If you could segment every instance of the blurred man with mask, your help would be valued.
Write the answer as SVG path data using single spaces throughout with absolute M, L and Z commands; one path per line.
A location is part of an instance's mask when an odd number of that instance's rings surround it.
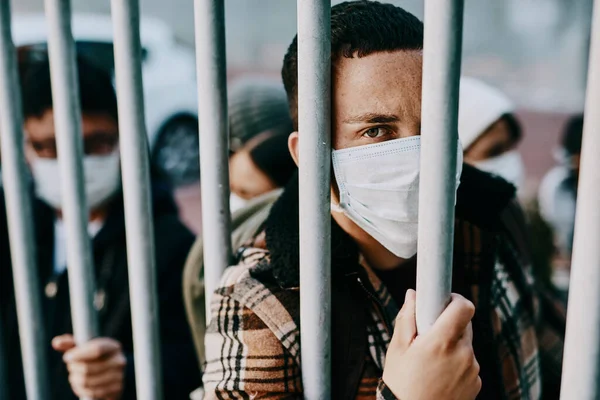
M 452 299 L 428 333 L 416 335 L 415 301 L 421 136 L 432 134 L 421 130 L 423 24 L 416 17 L 394 5 L 362 0 L 337 4 L 331 9 L 331 140 L 332 164 L 331 201 L 331 398 L 338 399 L 536 399 L 557 397 L 556 383 L 560 382 L 562 310 L 547 307 L 527 277 L 527 247 L 522 239 L 523 222 L 514 198 L 515 188 L 503 180 L 462 164 L 462 149 L 457 152 L 456 199 Z M 302 206 L 297 179 L 291 180 L 273 206 L 260 232 L 236 252 L 237 264 L 226 270 L 220 286 L 212 295 L 211 317 L 205 338 L 207 364 L 203 379 L 207 398 L 244 398 L 295 399 L 303 396 L 301 319 L 300 315 L 299 210 Z M 282 73 L 295 130 L 289 137 L 288 146 L 294 160 L 311 155 L 299 154 L 299 140 L 312 140 L 298 120 L 299 57 L 303 57 L 294 38 L 284 59 Z
M 516 149 L 521 139 L 522 134 L 520 125 L 514 115 L 515 106 L 509 98 L 497 89 L 479 80 L 468 77 L 462 77 L 460 84 L 459 120 L 458 124 L 459 135 L 464 151 L 464 161 L 484 171 L 500 176 L 520 189 L 524 182 L 524 168 L 522 159 L 520 154 Z
M 111 77 L 78 59 L 79 85 L 82 114 L 84 186 L 89 210 L 88 232 L 92 243 L 94 273 L 96 286 L 94 301 L 100 324 L 99 336 L 86 343 L 76 344 L 73 340 L 66 250 L 68 246 L 62 214 L 61 174 L 59 169 L 49 67 L 46 61 L 29 66 L 22 84 L 26 156 L 32 172 L 35 190 L 34 219 L 39 280 L 41 285 L 44 323 L 48 346 L 48 368 L 50 383 L 49 399 L 58 400 L 73 399 L 77 397 L 132 400 L 136 398 L 134 375 L 135 359 L 133 348 L 124 215 L 120 169 L 117 105 Z M 170 399 L 185 399 L 200 379 L 190 331 L 184 315 L 181 282 L 183 265 L 194 236 L 180 223 L 169 190 L 154 180 L 152 191 L 156 262 L 164 397 Z M 6 350 L 9 365 L 10 399 L 25 399 L 13 292 L 3 290 L 1 304 Z M 10 257 L 2 255 L 1 271 L 3 286 L 11 274 Z

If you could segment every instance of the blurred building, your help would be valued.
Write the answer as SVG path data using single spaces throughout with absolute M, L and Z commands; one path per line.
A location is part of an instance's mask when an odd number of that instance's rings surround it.
M 583 106 L 592 0 L 465 0 L 465 8 L 463 73 L 484 79 L 505 91 L 522 107 L 527 137 L 523 149 L 526 165 L 534 182 L 552 163 L 551 150 L 556 143 L 565 114 L 581 110 Z M 278 75 L 284 53 L 296 31 L 296 0 L 225 0 L 228 68 L 230 77 L 250 71 Z M 159 17 L 173 27 L 179 39 L 188 45 L 193 47 L 193 0 L 140 0 L 143 14 Z M 73 0 L 74 11 L 109 13 L 110 1 Z M 15 12 L 39 12 L 43 10 L 43 0 L 13 0 Z M 423 18 L 423 0 L 386 0 L 405 8 Z M 334 5 L 341 0 L 333 0 Z

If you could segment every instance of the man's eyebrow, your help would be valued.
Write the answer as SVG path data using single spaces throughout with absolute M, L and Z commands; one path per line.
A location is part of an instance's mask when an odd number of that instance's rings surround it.
M 359 115 L 351 116 L 343 120 L 343 123 L 349 124 L 366 123 L 388 123 L 399 122 L 400 118 L 394 114 L 370 113 L 365 113 Z

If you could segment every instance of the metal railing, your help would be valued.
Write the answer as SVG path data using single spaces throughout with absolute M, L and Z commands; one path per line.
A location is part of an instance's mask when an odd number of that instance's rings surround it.
M 230 234 L 228 143 L 228 124 L 226 78 L 224 2 L 220 0 L 195 0 L 195 23 L 198 97 L 199 111 L 199 136 L 202 203 L 202 223 L 204 250 L 204 281 L 206 297 L 206 318 L 210 320 L 210 297 L 218 286 L 222 273 L 231 261 L 232 249 Z
M 114 47 L 115 69 L 119 122 L 119 140 L 124 201 L 131 314 L 132 318 L 135 359 L 136 396 L 141 399 L 158 400 L 163 398 L 162 389 L 160 346 L 158 322 L 158 310 L 153 219 L 150 184 L 149 149 L 145 123 L 142 78 L 142 50 L 140 39 L 139 0 L 112 0 L 111 6 L 114 34 Z
M 26 392 L 28 399 L 39 400 L 46 398 L 48 391 L 48 377 L 45 351 L 46 347 L 40 296 L 42 291 L 39 284 L 33 226 L 33 216 L 28 184 L 24 151 L 24 140 L 20 93 L 18 78 L 16 52 L 12 42 L 10 4 L 9 0 L 0 0 L 0 131 L 2 158 L 2 168 L 5 196 L 7 219 L 10 237 L 10 246 L 21 349 L 25 379 Z M 0 378 L 0 384 L 7 382 L 7 378 L 4 376 Z M 0 323 L 0 330 L 4 324 Z M 0 339 L 0 346 L 4 345 Z M 0 373 L 7 370 L 3 368 Z
M 300 166 L 300 252 L 302 371 L 305 398 L 322 399 L 331 398 L 330 191 L 330 85 L 330 1 L 298 0 L 298 94 Z M 417 323 L 419 332 L 426 332 L 446 306 L 450 294 L 458 136 L 457 122 L 462 30 L 463 0 L 426 0 L 425 5 L 425 28 L 420 191 L 417 296 Z M 112 0 L 122 170 L 126 219 L 133 331 L 136 356 L 136 389 L 139 399 L 162 399 L 154 250 L 147 137 L 144 122 L 138 1 Z M 591 399 L 599 396 L 600 324 L 600 258 L 600 174 L 600 136 L 593 131 L 600 123 L 600 0 L 595 1 L 585 126 L 573 262 L 572 285 L 578 289 L 571 291 L 562 390 L 562 399 Z M 40 292 L 36 266 L 31 209 L 24 156 L 22 124 L 15 53 L 11 38 L 9 0 L 0 0 L 0 132 L 2 140 L 2 159 L 16 297 L 28 399 L 44 399 L 48 394 L 43 327 L 41 323 Z M 98 321 L 93 305 L 94 285 L 90 240 L 87 230 L 88 214 L 83 184 L 81 119 L 74 44 L 70 26 L 71 12 L 69 0 L 45 0 L 49 29 L 49 48 L 53 98 L 67 239 L 67 256 L 73 325 L 77 343 L 83 343 L 98 335 Z M 215 0 L 195 0 L 195 17 L 200 140 L 206 306 L 210 317 L 210 297 L 231 257 L 229 193 L 224 1 Z
M 48 49 L 50 64 L 52 95 L 56 137 L 56 142 L 61 179 L 62 201 L 62 212 L 66 233 L 67 263 L 69 267 L 69 291 L 74 334 L 76 343 L 84 343 L 97 336 L 99 332 L 96 312 L 93 305 L 95 285 L 91 244 L 87 229 L 89 216 L 84 187 L 82 122 L 79 95 L 75 47 L 71 29 L 71 7 L 70 0 L 44 0 L 48 24 Z
M 583 138 L 581 153 L 580 173 L 577 196 L 577 203 L 570 285 L 565 344 L 561 392 L 561 399 L 567 400 L 576 399 L 595 399 L 600 398 L 600 216 L 600 130 L 600 0 L 595 0 L 594 5 L 588 75 Z
M 331 227 L 330 182 L 331 155 L 330 120 L 331 52 L 330 39 L 331 33 L 330 2 L 319 0 L 298 0 L 298 117 L 299 139 L 299 194 L 300 284 L 301 353 L 304 395 L 306 399 L 331 399 Z
M 455 204 L 456 198 L 456 179 L 458 136 L 458 107 L 461 58 L 463 13 L 464 0 L 426 0 L 425 5 L 425 26 L 424 33 L 421 138 L 418 231 L 417 288 L 416 310 L 417 328 L 419 333 L 425 333 L 436 320 L 449 302 L 452 279 Z

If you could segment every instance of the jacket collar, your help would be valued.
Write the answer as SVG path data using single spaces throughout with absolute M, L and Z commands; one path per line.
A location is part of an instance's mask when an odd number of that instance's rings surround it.
M 124 240 L 125 236 L 125 218 L 123 198 L 122 192 L 119 192 L 110 203 L 107 218 L 100 230 L 94 238 L 93 243 L 94 251 L 102 250 L 116 241 Z M 54 230 L 53 225 L 56 218 L 55 211 L 48 205 L 40 199 L 36 199 L 35 204 L 35 228 L 38 247 L 42 261 L 48 258 L 51 260 L 52 256 L 48 256 L 48 252 L 52 253 L 54 238 Z M 151 193 L 153 216 L 155 217 L 165 214 L 175 214 L 177 210 L 168 187 L 160 182 L 152 182 Z

